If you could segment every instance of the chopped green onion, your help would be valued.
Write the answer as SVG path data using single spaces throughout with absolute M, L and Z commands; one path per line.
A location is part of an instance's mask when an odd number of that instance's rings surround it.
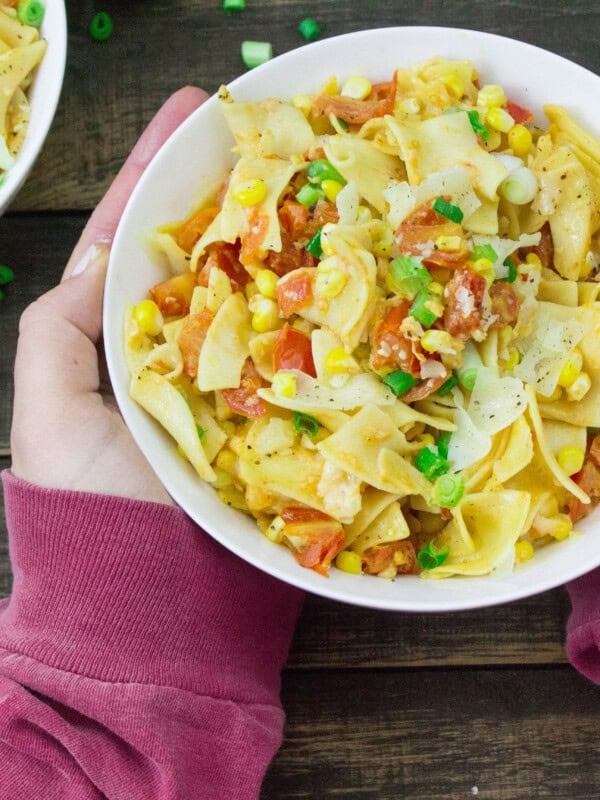
M 417 554 L 417 559 L 420 565 L 423 570 L 429 570 L 442 565 L 447 558 L 449 554 L 448 548 L 437 548 L 432 539 L 428 545 Z
M 429 480 L 433 480 L 448 472 L 450 466 L 446 458 L 441 455 L 435 447 L 427 446 L 420 451 L 415 458 L 415 465 L 420 472 Z
M 38 0 L 23 0 L 18 4 L 16 12 L 18 20 L 23 24 L 34 27 L 40 27 L 45 15 L 45 8 L 43 3 Z
M 294 414 L 294 427 L 297 432 L 304 433 L 313 438 L 318 432 L 320 427 L 318 422 L 314 417 L 297 411 Z
M 392 280 L 399 292 L 409 295 L 414 295 L 428 286 L 432 279 L 430 273 L 422 264 L 420 259 L 410 255 L 396 258 L 389 264 L 389 273 Z
M 413 317 L 425 328 L 431 327 L 438 318 L 438 315 L 427 305 L 436 302 L 436 298 L 429 294 L 426 290 L 421 290 L 416 296 L 409 310 L 409 314 Z
M 315 206 L 319 200 L 325 196 L 322 191 L 318 186 L 308 183 L 301 187 L 301 188 L 296 195 L 296 200 L 301 204 L 307 206 Z
M 228 13 L 235 11 L 239 11 L 245 9 L 245 0 L 223 0 L 223 9 Z
M 321 236 L 322 228 L 319 228 L 317 231 L 307 244 L 306 249 L 310 254 L 319 259 L 322 254 Z
M 508 267 L 508 273 L 506 277 L 501 279 L 506 282 L 513 283 L 516 279 L 518 275 L 518 270 L 516 265 L 514 261 L 510 256 L 503 261 L 504 265 Z
M 347 122 L 341 118 L 337 118 L 338 125 L 346 132 L 350 131 L 349 130 L 349 126 Z
M 467 112 L 470 122 L 472 128 L 475 133 L 480 135 L 482 141 L 486 143 L 489 136 L 489 131 L 487 127 L 481 123 L 479 118 L 479 114 L 477 110 L 473 109 L 474 110 L 468 110 Z
M 457 386 L 459 382 L 459 378 L 456 374 L 452 374 L 437 390 L 437 394 L 441 396 L 449 395 L 453 388 Z
M 242 42 L 241 49 L 241 56 L 244 64 L 247 68 L 251 69 L 261 65 L 272 59 L 273 53 L 272 44 L 268 42 L 246 40 Z
M 446 432 L 440 436 L 437 443 L 437 447 L 439 454 L 443 457 L 447 459 L 448 457 L 449 447 L 451 436 L 451 432 Z
M 478 369 L 476 368 L 469 368 L 458 372 L 458 376 L 459 382 L 462 387 L 469 391 L 472 391 L 475 385 L 477 379 Z
M 6 285 L 14 280 L 15 276 L 13 270 L 7 266 L 3 265 L 0 265 L 0 286 Z
M 113 21 L 111 15 L 105 12 L 98 12 L 92 19 L 90 23 L 90 34 L 93 39 L 97 41 L 103 41 L 107 39 L 111 36 L 113 29 Z
M 303 38 L 308 41 L 315 41 L 320 35 L 320 30 L 319 26 L 313 18 L 304 18 L 299 24 L 299 31 Z
M 418 379 L 414 378 L 412 375 L 401 370 L 397 370 L 389 374 L 383 379 L 383 383 L 387 385 L 398 397 L 413 387 L 418 383 Z
M 465 489 L 465 484 L 463 476 L 457 473 L 448 473 L 436 479 L 433 489 L 431 501 L 430 505 L 439 506 L 445 508 L 453 508 L 459 503 L 463 496 Z
M 331 163 L 324 159 L 316 159 L 309 164 L 306 173 L 309 181 L 314 184 L 320 184 L 325 180 L 332 180 L 346 186 L 347 181 Z
M 438 213 L 456 223 L 461 223 L 463 219 L 464 215 L 461 209 L 457 206 L 449 202 L 440 196 L 436 198 L 433 204 L 433 209 Z
M 531 202 L 534 198 L 538 189 L 538 184 L 535 174 L 527 167 L 524 166 L 513 169 L 500 185 L 500 191 L 505 198 L 511 203 L 515 205 L 524 205 Z
M 202 426 L 198 425 L 196 427 L 199 439 L 201 440 L 205 437 L 206 433 L 206 431 Z
M 481 245 L 475 245 L 472 250 L 471 259 L 474 262 L 482 258 L 489 260 L 493 265 L 499 257 L 493 247 L 489 244 L 483 244 Z

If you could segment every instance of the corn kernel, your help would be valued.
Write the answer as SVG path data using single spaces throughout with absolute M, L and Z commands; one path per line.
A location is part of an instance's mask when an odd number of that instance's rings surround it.
M 503 369 L 507 371 L 511 371 L 520 363 L 521 359 L 521 354 L 517 348 L 510 348 L 508 356 L 502 363 Z
M 436 444 L 435 440 L 432 434 L 424 433 L 418 439 L 418 443 L 423 447 L 430 447 L 428 446 L 434 447 Z
M 230 473 L 218 467 L 214 467 L 215 476 L 215 480 L 210 484 L 216 489 L 223 489 L 232 486 L 233 482 L 232 478 Z
M 335 255 L 335 249 L 332 244 L 328 234 L 329 232 L 328 225 L 325 225 L 321 232 L 320 242 L 322 251 L 324 256 L 329 257 Z
M 433 294 L 439 297 L 442 297 L 444 292 L 444 287 L 440 282 L 432 281 L 427 288 L 430 294 Z
M 539 257 L 536 253 L 531 252 L 526 255 L 526 263 L 530 265 L 536 269 L 541 271 L 542 267 L 542 263 Z
M 283 540 L 283 532 L 286 523 L 281 516 L 275 516 L 264 532 L 266 538 L 275 543 L 281 543 Z
M 333 96 L 339 94 L 339 86 L 338 81 L 336 76 L 332 76 L 324 83 L 320 90 L 318 94 Z
M 455 235 L 449 236 L 442 235 L 435 238 L 434 245 L 436 249 L 443 252 L 458 252 L 463 248 L 464 242 L 463 238 Z
M 251 179 L 253 180 L 243 181 L 234 188 L 233 195 L 236 200 L 243 206 L 253 206 L 262 202 L 266 198 L 267 191 L 265 182 L 261 179 Z
M 276 296 L 276 289 L 278 277 L 274 272 L 268 269 L 258 270 L 255 281 L 256 281 L 256 286 L 259 292 L 264 296 L 273 300 Z
M 344 550 L 337 555 L 335 563 L 337 568 L 344 572 L 351 574 L 361 574 L 362 570 L 362 561 L 359 554 L 351 551 Z
M 486 115 L 486 123 L 496 130 L 502 133 L 507 133 L 514 125 L 514 120 L 510 114 L 504 109 L 498 107 L 494 107 L 489 109 Z
M 283 372 L 278 372 L 273 376 L 272 385 L 272 389 L 274 393 L 283 397 L 292 398 L 296 395 L 296 377 L 294 374 Z
M 267 298 L 259 294 L 255 294 L 250 300 L 248 304 L 249 310 L 253 313 L 251 325 L 254 331 L 261 333 L 274 330 L 278 327 L 280 322 L 279 311 L 279 306 L 274 300 Z
M 343 188 L 343 185 L 337 181 L 329 179 L 326 179 L 321 182 L 321 187 L 326 197 L 329 201 L 334 202 L 337 196 Z
M 569 537 L 573 528 L 572 522 L 568 515 L 564 514 L 560 514 L 553 518 L 555 525 L 551 533 L 552 537 L 558 541 L 562 541 Z
M 507 101 L 503 88 L 501 86 L 492 84 L 486 84 L 479 90 L 477 100 L 477 105 L 484 106 L 488 108 L 494 108 L 504 106 Z
M 551 394 L 546 396 L 536 392 L 536 396 L 539 402 L 554 402 L 560 399 L 563 393 L 563 389 L 558 385 L 557 385 Z
M 586 372 L 581 372 L 574 382 L 566 390 L 567 400 L 572 401 L 580 401 L 587 393 L 591 387 L 591 380 L 589 376 Z
M 350 76 L 344 83 L 340 94 L 343 96 L 352 98 L 358 100 L 363 100 L 368 97 L 372 90 L 372 85 L 367 79 L 361 76 Z
M 474 271 L 475 271 L 483 276 L 489 287 L 495 279 L 495 271 L 494 266 L 491 260 L 486 258 L 480 258 L 471 264 Z
M 517 123 L 508 131 L 508 143 L 515 156 L 522 157 L 528 154 L 532 145 L 532 137 L 531 133 L 524 125 Z
M 581 351 L 579 348 L 574 348 L 565 361 L 561 369 L 558 380 L 558 383 L 561 387 L 568 388 L 574 383 L 581 373 L 583 363 L 583 359 Z
M 345 273 L 338 269 L 329 269 L 322 271 L 318 268 L 315 284 L 316 293 L 322 297 L 330 298 L 334 298 L 341 294 L 347 283 L 347 277 Z
M 430 353 L 438 352 L 455 353 L 456 349 L 457 343 L 453 336 L 446 331 L 434 330 L 428 330 L 421 336 L 420 343 L 423 349 Z
M 440 78 L 442 82 L 453 96 L 460 99 L 464 94 L 464 87 L 462 82 L 456 73 L 447 73 Z
M 230 472 L 234 470 L 236 464 L 237 458 L 233 452 L 229 450 L 221 450 L 218 454 L 215 461 L 216 466 L 225 471 Z
M 574 446 L 565 446 L 558 451 L 557 460 L 560 466 L 568 476 L 575 474 L 580 471 L 583 465 L 585 454 L 581 448 Z
M 534 549 L 532 544 L 527 539 L 522 541 L 518 541 L 515 545 L 515 554 L 517 561 L 522 562 L 528 561 L 533 557 L 534 553 Z
M 299 110 L 306 116 L 311 112 L 312 108 L 312 100 L 310 96 L 305 94 L 301 94 L 295 96 L 292 100 L 292 105 Z
M 146 333 L 151 336 L 156 336 L 161 332 L 164 322 L 162 314 L 157 304 L 152 300 L 146 299 L 136 305 L 134 311 L 134 317 L 140 328 Z
M 371 228 L 372 247 L 373 253 L 376 257 L 387 258 L 390 254 L 394 239 L 394 233 L 390 226 L 380 221 L 375 221 Z
M 258 286 L 255 281 L 250 281 L 244 288 L 244 293 L 248 302 L 255 295 L 259 292 Z
M 356 367 L 356 361 L 345 351 L 343 347 L 337 347 L 328 352 L 324 359 L 324 367 L 327 372 L 331 374 L 341 374 L 353 371 Z

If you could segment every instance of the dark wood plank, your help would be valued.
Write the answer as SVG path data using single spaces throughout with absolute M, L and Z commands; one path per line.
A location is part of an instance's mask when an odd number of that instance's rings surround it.
M 288 714 L 285 741 L 268 774 L 261 793 L 262 800 L 350 798 L 354 800 L 455 800 L 479 797 L 488 800 L 598 800 L 600 793 L 600 746 L 598 736 L 600 691 L 569 667 L 546 670 L 377 672 L 284 674 L 282 703 Z
M 211 92 L 244 71 L 239 52 L 242 39 L 270 39 L 277 54 L 304 44 L 296 26 L 306 16 L 315 17 L 321 25 L 323 38 L 372 27 L 427 24 L 473 28 L 522 39 L 565 56 L 598 73 L 600 69 L 600 52 L 592 32 L 600 29 L 600 6 L 596 0 L 576 0 L 567 4 L 560 0 L 531 4 L 523 0 L 432 2 L 397 3 L 393 0 L 374 0 L 364 3 L 335 0 L 253 0 L 243 13 L 227 17 L 220 2 L 204 0 L 147 0 L 142 4 L 110 0 L 102 6 L 114 16 L 114 35 L 104 43 L 91 42 L 88 32 L 89 20 L 95 11 L 93 3 L 67 0 L 70 33 L 68 67 L 62 98 L 50 137 L 36 167 L 13 207 L 22 210 L 91 208 L 96 204 L 147 122 L 169 94 L 185 84 L 196 84 Z

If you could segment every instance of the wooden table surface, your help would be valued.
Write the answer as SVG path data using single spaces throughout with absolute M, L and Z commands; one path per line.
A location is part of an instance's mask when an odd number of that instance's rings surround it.
M 413 615 L 376 612 L 308 597 L 283 680 L 283 701 L 288 714 L 285 741 L 267 776 L 261 796 L 264 800 L 291 798 L 410 799 L 565 800 L 600 798 L 600 691 L 572 670 L 564 654 L 564 628 L 569 609 L 566 591 L 559 589 L 511 605 L 449 615 Z M 499 0 L 495 2 L 359 0 L 248 0 L 245 12 L 228 18 L 218 0 L 105 0 L 101 5 L 86 0 L 68 0 L 69 56 L 63 94 L 53 128 L 33 173 L 9 212 L 0 221 L 0 262 L 12 265 L 18 276 L 0 305 L 0 468 L 9 467 L 12 372 L 19 315 L 28 303 L 55 283 L 87 218 L 143 128 L 163 100 L 178 87 L 191 82 L 211 92 L 243 71 L 238 48 L 243 39 L 270 39 L 277 54 L 303 44 L 296 26 L 306 15 L 318 19 L 323 38 L 369 27 L 430 24 L 474 28 L 518 38 L 558 53 L 600 74 L 600 5 L 597 0 Z M 114 36 L 104 43 L 93 42 L 88 35 L 89 18 L 100 8 L 113 14 Z M 11 582 L 4 521 L 0 535 L 0 596 L 9 594 Z

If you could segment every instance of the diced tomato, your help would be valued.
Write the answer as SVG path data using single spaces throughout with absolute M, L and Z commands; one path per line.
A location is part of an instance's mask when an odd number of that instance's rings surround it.
M 311 341 L 309 337 L 286 323 L 278 333 L 273 349 L 273 368 L 275 372 L 279 370 L 294 369 L 299 370 L 316 378 L 316 371 L 312 354 Z
M 418 574 L 416 553 L 412 542 L 408 540 L 402 540 L 394 542 L 376 545 L 370 548 L 362 554 L 363 568 L 366 574 L 378 574 L 393 565 L 398 574 Z
M 547 221 L 540 230 L 541 238 L 539 244 L 525 249 L 525 252 L 533 252 L 539 257 L 543 267 L 552 268 L 554 264 L 554 247 L 550 225 Z
M 281 229 L 281 249 L 279 252 L 273 251 L 269 251 L 264 261 L 265 267 L 271 270 L 281 277 L 297 269 L 304 267 L 311 267 L 315 265 L 316 261 L 311 254 L 307 252 L 303 245 L 295 243 L 291 236 L 283 226 Z
M 415 353 L 420 347 L 417 342 L 412 342 L 401 330 L 402 323 L 408 315 L 410 305 L 409 301 L 404 300 L 388 308 L 380 322 L 375 328 L 372 336 L 370 362 L 372 367 L 375 371 L 400 369 L 416 377 L 420 377 L 420 363 Z
M 485 278 L 471 269 L 462 269 L 457 271 L 446 287 L 444 295 L 446 303 L 442 326 L 452 335 L 466 340 L 472 337 L 478 341 L 482 341 L 492 321 L 491 310 L 491 304 Z
M 202 209 L 183 223 L 178 230 L 175 236 L 175 240 L 180 247 L 190 254 L 196 243 L 216 217 L 220 209 L 217 207 L 213 206 Z
M 436 391 L 448 379 L 448 375 L 427 378 L 401 395 L 400 399 L 405 403 L 412 403 L 424 399 Z
M 410 254 L 422 258 L 424 264 L 428 267 L 440 267 L 450 269 L 455 269 L 461 266 L 468 260 L 469 253 L 465 246 L 456 252 L 447 252 L 435 249 L 434 242 L 438 236 L 457 236 L 463 238 L 463 230 L 461 225 L 450 220 L 437 212 L 433 208 L 433 199 L 417 208 L 401 222 L 395 234 L 395 244 L 402 255 Z
M 309 207 L 294 201 L 286 200 L 279 209 L 278 214 L 280 224 L 289 234 L 293 241 L 297 241 L 301 239 L 305 236 L 305 232 L 309 217 Z
M 242 290 L 252 278 L 240 261 L 240 246 L 239 241 L 233 244 L 218 242 L 207 246 L 207 257 L 204 265 L 198 274 L 197 281 L 199 285 L 207 286 L 211 269 L 216 266 L 228 275 L 234 292 Z
M 206 309 L 198 314 L 189 315 L 182 328 L 177 339 L 177 343 L 182 353 L 184 365 L 183 372 L 193 379 L 197 376 L 198 363 L 199 355 L 209 327 L 214 317 L 212 313 Z
M 156 285 L 150 289 L 150 294 L 164 316 L 181 316 L 189 313 L 189 309 L 193 290 L 196 284 L 196 275 L 191 272 L 188 272 L 178 275 Z
M 267 410 L 266 402 L 257 395 L 257 390 L 267 385 L 258 372 L 251 358 L 247 358 L 242 371 L 240 384 L 239 388 L 223 389 L 222 394 L 231 410 L 246 417 L 255 418 L 264 415 Z
M 597 434 L 592 440 L 590 446 L 588 455 L 590 459 L 596 466 L 600 468 L 600 434 Z
M 336 520 L 317 510 L 305 507 L 289 507 L 282 510 L 281 515 L 286 523 L 283 532 L 286 541 L 300 565 L 314 570 L 320 574 L 326 576 L 332 561 L 343 548 L 345 543 L 345 536 L 343 526 Z
M 492 285 L 489 290 L 491 301 L 491 313 L 495 319 L 489 327 L 502 327 L 506 325 L 515 325 L 518 319 L 520 305 L 520 301 L 517 293 L 512 285 L 504 281 L 495 281 Z
M 277 299 L 282 316 L 288 317 L 300 310 L 311 302 L 313 296 L 312 291 L 312 287 L 310 274 L 304 270 L 299 270 L 289 275 L 285 280 L 278 282 L 276 293 Z
M 506 109 L 516 123 L 524 124 L 524 123 L 532 121 L 534 118 L 534 114 L 527 109 L 510 100 L 507 100 Z
M 584 504 L 577 498 L 571 495 L 569 503 L 569 515 L 572 521 L 576 522 L 580 519 L 588 515 L 600 501 L 600 434 L 597 434 L 591 441 L 585 462 L 581 471 L 572 477 L 575 483 L 582 488 L 585 493 L 591 498 L 591 504 Z
M 304 235 L 308 241 L 316 234 L 318 229 L 329 223 L 337 223 L 339 220 L 339 215 L 336 204 L 323 200 L 319 200 L 314 208 L 310 210 L 307 224 Z
M 269 226 L 269 217 L 264 214 L 253 214 L 250 219 L 248 229 L 242 237 L 241 242 L 240 260 L 242 264 L 249 265 L 258 260 L 262 260 L 265 254 L 264 242 Z
M 338 95 L 321 95 L 314 100 L 312 113 L 315 117 L 322 116 L 328 116 L 332 113 L 338 118 L 350 124 L 361 124 L 375 117 L 380 117 L 393 112 L 395 100 L 397 82 L 395 72 L 392 81 L 377 84 L 373 86 L 369 97 L 364 100 L 359 100 Z

